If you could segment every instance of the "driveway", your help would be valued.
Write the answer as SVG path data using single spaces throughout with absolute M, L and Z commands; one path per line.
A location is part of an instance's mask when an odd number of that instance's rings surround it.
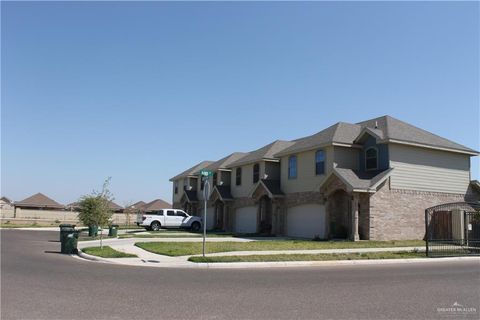
M 307 268 L 235 270 L 171 269 L 145 268 L 104 264 L 80 260 L 69 256 L 59 254 L 58 232 L 1 230 L 2 257 L 1 266 L 1 319 L 321 319 L 428 319 L 448 317 L 443 310 L 452 306 L 455 302 L 477 311 L 466 314 L 467 318 L 478 319 L 480 308 L 480 266 L 477 261 L 443 262 L 401 265 L 343 266 Z

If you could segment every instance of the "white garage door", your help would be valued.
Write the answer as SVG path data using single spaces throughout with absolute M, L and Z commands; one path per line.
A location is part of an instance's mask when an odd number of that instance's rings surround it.
M 257 209 L 256 205 L 251 207 L 245 207 L 236 209 L 235 216 L 235 232 L 240 233 L 255 233 L 257 228 Z
M 323 205 L 313 204 L 308 204 L 289 208 L 287 214 L 287 236 L 309 238 L 311 239 L 317 236 L 323 239 L 326 237 L 325 232 L 325 208 Z

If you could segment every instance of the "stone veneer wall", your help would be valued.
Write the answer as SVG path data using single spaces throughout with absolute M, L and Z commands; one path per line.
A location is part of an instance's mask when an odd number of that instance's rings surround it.
M 359 233 L 360 240 L 369 240 L 370 238 L 370 213 L 369 215 L 370 209 L 370 195 L 367 193 L 360 193 L 359 196 L 359 203 L 360 207 L 358 223 Z
M 478 199 L 478 195 L 470 189 L 467 195 L 409 190 L 390 189 L 388 181 L 381 186 L 377 192 L 370 197 L 370 240 L 395 240 L 418 239 L 424 239 L 425 233 L 425 209 L 438 205 L 447 203 Z

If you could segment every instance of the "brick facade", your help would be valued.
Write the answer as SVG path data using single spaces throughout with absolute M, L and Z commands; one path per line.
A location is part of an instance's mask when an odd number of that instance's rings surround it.
M 466 194 L 467 196 L 460 194 L 454 194 L 408 190 L 391 189 L 387 180 L 383 185 L 379 187 L 378 191 L 370 196 L 370 209 L 369 230 L 370 240 L 393 240 L 416 239 L 423 239 L 425 235 L 425 209 L 438 205 L 453 202 L 461 202 L 467 200 L 472 200 L 479 197 L 472 191 Z

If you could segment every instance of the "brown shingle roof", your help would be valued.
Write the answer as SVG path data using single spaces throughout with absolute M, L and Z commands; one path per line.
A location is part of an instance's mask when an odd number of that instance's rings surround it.
M 391 142 L 410 143 L 417 144 L 422 147 L 431 148 L 441 148 L 473 154 L 478 153 L 474 150 L 419 128 L 407 123 L 387 115 L 354 124 L 340 122 L 325 129 L 313 135 L 295 140 L 295 144 L 290 147 L 278 152 L 275 156 L 279 157 L 294 153 L 306 151 L 336 143 L 343 144 L 354 144 L 364 131 L 366 131 L 378 137 L 379 143 Z
M 188 169 L 176 176 L 170 179 L 169 181 L 174 181 L 183 178 L 193 175 L 196 175 L 197 172 L 203 169 L 209 165 L 213 163 L 213 161 L 203 161 L 198 164 Z
M 127 207 L 128 208 L 132 208 L 137 209 L 139 210 L 143 208 L 147 203 L 143 201 L 139 201 Z
M 150 211 L 154 211 L 164 209 L 172 208 L 172 205 L 163 200 L 159 199 L 156 199 L 148 203 L 143 206 L 142 210 L 146 212 Z
M 37 193 L 37 194 L 31 196 L 27 198 L 15 203 L 15 206 L 20 207 L 28 207 L 49 208 L 61 208 L 65 207 L 61 204 L 48 197 L 41 193 Z
M 235 152 L 213 163 L 206 167 L 205 166 L 205 170 L 213 171 L 217 171 L 219 169 L 226 169 L 232 163 L 246 156 L 248 153 L 239 152 Z
M 249 153 L 245 156 L 236 161 L 231 163 L 228 167 L 231 168 L 240 166 L 248 164 L 267 159 L 276 160 L 275 154 L 295 144 L 294 142 L 278 140 L 276 141 Z

